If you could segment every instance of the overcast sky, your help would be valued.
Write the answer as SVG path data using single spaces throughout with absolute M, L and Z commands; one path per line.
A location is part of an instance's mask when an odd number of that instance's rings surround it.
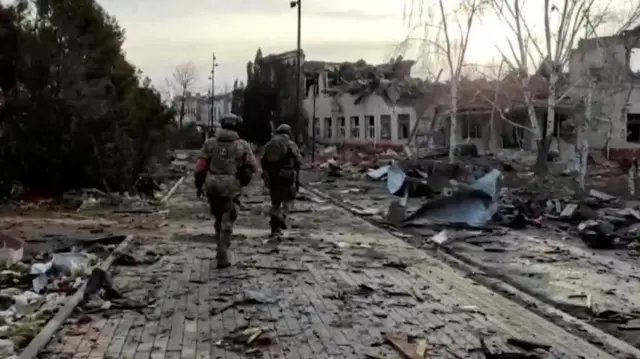
M 288 0 L 139 0 L 98 0 L 110 14 L 115 16 L 126 30 L 127 39 L 125 49 L 128 59 L 141 68 L 156 84 L 160 84 L 178 64 L 191 60 L 199 69 L 199 89 L 206 92 L 211 61 L 211 53 L 215 51 L 219 64 L 216 70 L 216 91 L 220 91 L 225 84 L 231 85 L 237 76 L 244 82 L 246 75 L 246 63 L 254 58 L 257 48 L 261 47 L 264 54 L 275 53 L 296 49 L 296 10 L 290 8 Z M 392 53 L 394 46 L 406 36 L 407 30 L 402 18 L 403 8 L 402 1 L 378 0 L 303 0 L 302 45 L 308 59 L 320 60 L 353 61 L 363 58 L 371 62 L 381 62 Z
M 125 51 L 129 60 L 151 78 L 156 86 L 161 86 L 179 64 L 191 61 L 198 67 L 197 91 L 205 93 L 209 87 L 208 77 L 211 66 L 211 54 L 215 51 L 219 65 L 216 70 L 216 90 L 219 94 L 226 86 L 231 86 L 236 78 L 245 81 L 247 61 L 253 60 L 257 49 L 261 47 L 264 55 L 292 50 L 296 48 L 296 9 L 289 6 L 289 0 L 97 0 L 109 14 L 115 16 L 126 31 Z M 407 36 L 408 28 L 403 20 L 403 0 L 303 0 L 302 45 L 308 60 L 353 61 L 360 59 L 375 63 L 386 61 L 394 52 L 394 48 Z M 465 61 L 476 64 L 494 61 L 500 57 L 495 45 L 507 50 L 506 37 L 511 30 L 494 16 L 485 16 L 475 22 Z M 526 15 L 531 18 L 542 18 L 542 2 L 533 1 L 527 3 Z M 541 28 L 540 21 L 530 21 L 529 25 L 538 33 Z M 457 31 L 457 26 L 451 26 L 450 31 Z M 407 4 L 420 2 L 407 0 Z

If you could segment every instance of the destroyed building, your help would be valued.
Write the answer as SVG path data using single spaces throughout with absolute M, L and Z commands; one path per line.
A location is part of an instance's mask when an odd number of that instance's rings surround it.
M 422 92 L 423 84 L 421 80 L 410 78 L 411 69 L 415 62 L 411 60 L 405 60 L 400 57 L 379 65 L 369 65 L 363 59 L 354 63 L 344 62 L 305 61 L 303 69 L 304 75 L 304 96 L 303 105 L 305 114 L 310 118 L 314 118 L 316 140 L 328 143 L 355 143 L 372 142 L 380 144 L 406 143 L 416 123 L 422 116 L 421 106 L 417 106 L 424 97 Z M 314 130 L 311 121 L 308 126 L 308 136 L 312 135 Z
M 377 144 L 407 144 L 412 137 L 411 144 L 418 145 L 430 136 L 436 138 L 436 143 L 447 145 L 449 138 L 449 128 L 447 124 L 450 112 L 450 81 L 432 82 L 409 77 L 414 61 L 399 58 L 380 65 L 370 65 L 362 60 L 355 63 L 335 63 L 316 61 L 307 61 L 304 66 L 305 86 L 304 108 L 309 118 L 315 118 L 315 137 L 325 143 L 354 143 L 373 142 Z M 474 143 L 479 149 L 520 148 L 531 149 L 535 147 L 534 134 L 524 129 L 530 127 L 522 84 L 525 79 L 509 73 L 500 79 L 490 81 L 486 79 L 471 80 L 463 79 L 459 82 L 457 115 L 458 127 L 458 142 Z M 543 75 L 535 75 L 528 78 L 533 97 L 532 101 L 542 129 L 545 125 L 548 85 Z M 556 105 L 556 135 L 560 129 L 560 123 L 571 114 L 574 104 L 570 97 L 566 97 Z M 567 82 L 563 76 L 558 87 L 565 88 Z M 308 135 L 313 133 L 311 122 L 308 127 Z
M 597 123 L 591 124 L 592 132 L 589 140 L 591 147 L 601 148 L 607 146 L 614 150 L 625 152 L 630 150 L 635 151 L 640 147 L 640 91 L 637 87 L 640 82 L 640 72 L 638 68 L 640 57 L 640 28 L 636 28 L 617 35 L 596 38 L 582 39 L 578 42 L 577 48 L 572 51 L 570 62 L 570 69 L 572 84 L 582 96 L 586 98 L 589 82 L 595 83 L 597 87 L 594 97 L 594 106 L 598 112 L 599 117 Z
M 248 125 L 255 129 L 260 128 L 262 134 L 270 135 L 269 129 L 280 123 L 287 123 L 291 126 L 294 133 L 300 134 L 307 125 L 303 123 L 298 123 L 296 100 L 296 50 L 266 56 L 262 56 L 262 50 L 258 49 L 255 60 L 247 64 L 247 84 L 244 90 L 243 114 Z M 264 142 L 262 138 L 253 138 L 258 142 Z M 301 62 L 304 63 L 304 53 L 301 53 Z
M 547 106 L 549 87 L 546 77 L 539 73 L 529 76 L 509 72 L 499 79 L 489 80 L 485 78 L 475 79 L 459 79 L 456 117 L 458 134 L 457 135 L 458 142 L 474 143 L 479 149 L 494 150 L 506 148 L 533 150 L 536 146 L 534 133 L 527 129 L 531 128 L 527 107 L 532 104 L 541 129 L 546 131 Z M 444 82 L 429 85 L 424 95 L 432 99 L 435 109 L 433 117 L 435 121 L 428 126 L 444 133 L 447 140 L 449 139 L 448 119 L 450 115 L 450 82 Z M 562 123 L 573 114 L 575 106 L 574 97 L 566 96 L 555 105 L 555 114 L 554 136 L 563 135 Z M 563 75 L 559 80 L 557 86 L 560 91 L 568 88 L 568 75 Z M 523 85 L 526 81 L 531 95 L 527 102 Z

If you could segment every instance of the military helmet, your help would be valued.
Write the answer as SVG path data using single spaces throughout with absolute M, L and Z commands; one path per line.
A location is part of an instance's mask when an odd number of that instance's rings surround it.
M 237 131 L 244 120 L 239 116 L 232 113 L 228 113 L 224 115 L 223 115 L 221 119 L 220 120 L 220 125 L 223 129 L 227 129 Z
M 291 135 L 291 127 L 287 124 L 282 124 L 278 126 L 274 132 L 276 134 L 284 134 Z

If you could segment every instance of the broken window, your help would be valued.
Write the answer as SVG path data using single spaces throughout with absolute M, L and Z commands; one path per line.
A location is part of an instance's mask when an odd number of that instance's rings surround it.
M 398 139 L 408 139 L 410 134 L 410 115 L 408 114 L 398 114 Z
M 638 74 L 640 73 L 640 48 L 633 48 L 630 50 L 629 57 L 629 68 L 633 73 Z
M 477 139 L 481 138 L 481 128 L 478 122 L 467 118 L 463 118 L 461 131 L 462 135 L 462 139 Z
M 337 87 L 339 84 L 339 75 L 338 71 L 331 71 L 327 73 L 328 84 L 328 88 Z
M 640 114 L 628 113 L 627 116 L 627 142 L 640 143 Z
M 313 134 L 315 138 L 317 138 L 321 136 L 320 125 L 320 119 L 318 118 L 314 118 L 313 123 L 314 132 Z
M 325 136 L 323 136 L 327 139 L 332 139 L 332 126 L 333 124 L 331 116 L 326 118 L 324 118 L 324 128 Z
M 369 139 L 374 139 L 376 138 L 375 129 L 375 117 L 373 116 L 365 116 L 366 132 L 366 137 Z
M 391 116 L 389 115 L 381 115 L 381 133 L 380 138 L 383 140 L 391 140 Z
M 351 116 L 350 121 L 350 132 L 351 138 L 359 139 L 360 137 L 360 128 L 359 117 L 357 116 Z
M 338 127 L 337 134 L 338 138 L 344 139 L 345 137 L 346 139 L 346 122 L 345 117 L 337 117 Z
M 304 74 L 305 78 L 305 98 L 308 98 L 311 93 L 311 92 L 313 88 L 313 95 L 317 95 L 318 93 L 319 79 L 319 74 L 317 73 L 306 73 Z

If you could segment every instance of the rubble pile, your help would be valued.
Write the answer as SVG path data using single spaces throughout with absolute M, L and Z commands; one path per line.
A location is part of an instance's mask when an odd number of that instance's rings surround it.
M 86 188 L 67 191 L 59 198 L 51 198 L 39 195 L 18 185 L 14 186 L 12 201 L 7 203 L 12 209 L 21 211 L 38 210 L 71 210 L 79 212 L 95 209 L 110 208 L 116 211 L 144 211 L 163 204 L 164 198 L 169 188 L 167 184 L 172 185 L 185 174 L 195 161 L 196 152 L 181 152 L 168 155 L 170 162 L 169 166 L 161 167 L 154 174 L 139 177 L 134 187 L 125 192 L 109 192 L 95 188 Z
M 526 161 L 520 160 L 516 156 L 490 155 L 480 156 L 475 146 L 466 144 L 457 149 L 458 155 L 456 164 L 450 164 L 447 159 L 448 150 L 444 148 L 430 150 L 429 154 L 415 158 L 408 149 L 401 153 L 388 149 L 381 153 L 369 148 L 369 152 L 340 151 L 334 146 L 323 149 L 321 158 L 325 161 L 319 167 L 325 171 L 325 181 L 331 181 L 335 178 L 360 179 L 377 182 L 386 182 L 386 193 L 401 198 L 390 204 L 385 221 L 400 227 L 461 227 L 488 228 L 496 225 L 516 229 L 531 227 L 544 227 L 580 237 L 588 246 L 595 248 L 613 248 L 620 244 L 628 244 L 631 249 L 640 248 L 636 243 L 640 236 L 640 214 L 634 209 L 635 204 L 593 189 L 583 198 L 576 199 L 570 187 L 571 178 L 566 176 L 566 170 L 559 171 L 556 177 L 542 181 L 533 176 Z M 599 155 L 590 156 L 591 168 L 591 179 L 598 181 L 622 174 L 625 170 L 618 165 L 605 160 Z M 407 198 L 420 198 L 423 202 L 413 213 L 406 214 Z
M 99 238 L 90 240 L 75 240 L 69 237 L 65 246 L 51 245 L 48 251 L 37 253 L 25 242 L 0 233 L 0 240 L 2 240 L 2 266 L 6 269 L 0 270 L 0 353 L 2 358 L 9 358 L 31 341 L 53 316 L 85 282 L 95 268 L 101 258 L 113 250 L 117 242 L 123 240 L 124 236 Z M 51 238 L 43 238 L 39 246 Z

